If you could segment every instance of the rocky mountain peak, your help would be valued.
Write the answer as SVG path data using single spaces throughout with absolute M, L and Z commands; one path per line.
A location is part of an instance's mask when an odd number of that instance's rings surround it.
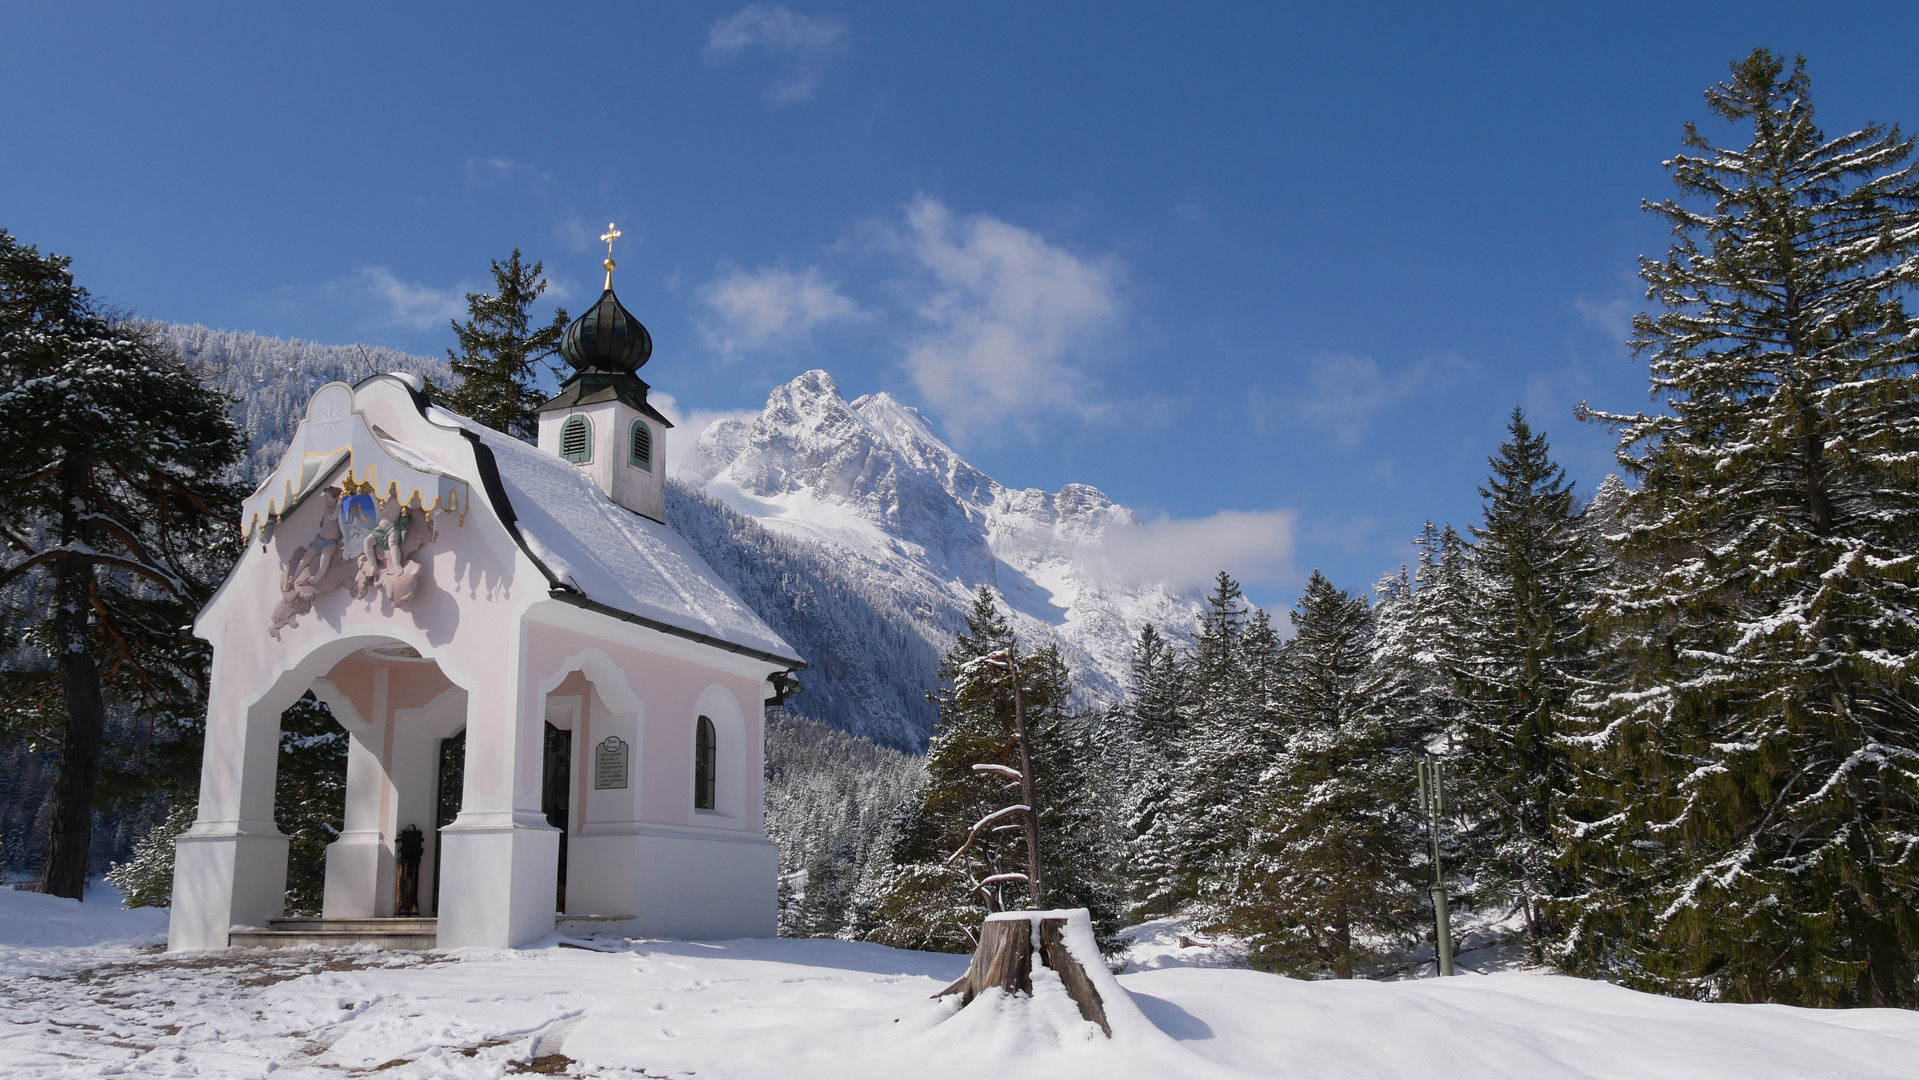
M 1122 684 L 1133 636 L 1146 620 L 1179 637 L 1191 629 L 1197 610 L 1194 600 L 1156 583 L 1119 580 L 1108 571 L 1100 544 L 1108 529 L 1138 526 L 1138 516 L 1088 484 L 1067 484 L 1057 492 L 1007 488 L 978 470 L 940 439 L 923 413 L 882 391 L 847 402 L 829 373 L 813 369 L 774 389 L 757 417 L 719 420 L 703 431 L 680 477 L 776 532 L 825 545 L 858 566 L 862 576 L 897 589 L 902 608 L 926 613 L 929 636 L 948 635 L 978 586 L 991 585 L 1013 610 L 1020 632 L 1031 641 L 1056 640 L 1088 690 L 1099 696 L 1114 695 Z

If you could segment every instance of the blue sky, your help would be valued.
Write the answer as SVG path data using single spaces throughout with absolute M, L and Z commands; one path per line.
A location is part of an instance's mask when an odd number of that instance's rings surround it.
M 883 389 L 920 408 L 972 462 L 1015 487 L 1090 483 L 1162 525 L 1168 575 L 1195 579 L 1223 562 L 1261 603 L 1286 605 L 1311 567 L 1354 589 L 1401 563 L 1422 520 L 1473 522 L 1486 461 L 1514 404 L 1527 408 L 1586 493 L 1610 468 L 1610 437 L 1571 418 L 1575 402 L 1626 410 L 1646 401 L 1644 368 L 1622 348 L 1625 324 L 1642 303 L 1635 257 L 1664 251 L 1664 230 L 1638 205 L 1671 189 L 1660 166 L 1728 62 L 1757 45 L 1807 54 L 1822 122 L 1832 134 L 1873 120 L 1919 124 L 1919 8 L 1894 4 L 1420 5 L 842 4 L 772 5 L 11 5 L 1 14 L 0 229 L 74 259 L 79 280 L 108 301 L 149 317 L 335 343 L 372 342 L 437 355 L 452 341 L 446 319 L 512 247 L 545 262 L 560 302 L 575 310 L 597 293 L 604 224 L 619 222 L 619 295 L 656 336 L 647 378 L 686 413 L 757 408 L 769 388 L 812 366 L 829 370 L 849 397 Z

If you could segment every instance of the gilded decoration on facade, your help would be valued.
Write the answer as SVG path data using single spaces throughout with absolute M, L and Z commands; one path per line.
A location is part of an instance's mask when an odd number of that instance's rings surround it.
M 358 599 L 377 591 L 396 608 L 404 608 L 418 591 L 423 566 L 415 557 L 419 550 L 437 538 L 431 514 L 422 506 L 419 490 L 402 497 L 397 484 L 389 484 L 385 496 L 377 493 L 374 484 L 355 480 L 350 466 L 340 484 L 320 490 L 320 522 L 315 537 L 292 552 L 281 573 L 281 598 L 273 610 L 268 633 L 277 640 L 282 629 L 298 626 L 299 617 L 309 613 L 317 599 L 345 586 Z

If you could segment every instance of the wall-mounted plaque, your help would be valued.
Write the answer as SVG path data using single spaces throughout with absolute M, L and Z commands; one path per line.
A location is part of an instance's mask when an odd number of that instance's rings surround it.
M 599 790 L 612 789 L 624 789 L 628 787 L 628 769 L 630 744 L 615 736 L 611 736 L 594 746 L 594 787 Z

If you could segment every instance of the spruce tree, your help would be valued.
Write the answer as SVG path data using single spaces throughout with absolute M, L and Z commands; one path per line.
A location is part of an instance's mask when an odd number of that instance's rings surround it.
M 1648 359 L 1660 412 L 1595 416 L 1620 432 L 1619 460 L 1640 483 L 1626 503 L 1612 574 L 1593 606 L 1610 662 L 1583 687 L 1565 867 L 1579 882 L 1564 897 L 1569 965 L 1686 996 L 1817 1005 L 1919 1005 L 1919 700 L 1912 680 L 1919 652 L 1919 385 L 1914 376 L 1919 337 L 1902 301 L 1919 277 L 1919 187 L 1908 137 L 1874 124 L 1829 140 L 1816 125 L 1803 59 L 1790 65 L 1760 48 L 1705 95 L 1712 112 L 1749 134 L 1744 145 L 1718 146 L 1689 124 L 1683 152 L 1668 163 L 1682 197 L 1648 207 L 1671 223 L 1676 240 L 1664 260 L 1642 260 L 1641 272 L 1659 309 L 1635 319 L 1634 348 Z
M 1372 662 L 1378 705 L 1390 718 L 1398 739 L 1406 748 L 1451 751 L 1457 742 L 1456 719 L 1460 709 L 1458 682 L 1473 621 L 1470 549 L 1450 526 L 1441 528 L 1429 521 L 1412 543 L 1419 550 L 1418 563 L 1409 576 L 1404 569 L 1376 585 L 1375 628 Z
M 1180 753 L 1186 731 L 1186 664 L 1177 649 L 1150 623 L 1142 627 L 1132 652 L 1130 692 L 1124 707 L 1131 741 L 1123 830 L 1128 891 L 1135 919 L 1171 916 L 1179 903 L 1177 845 L 1173 825 L 1176 819 L 1168 805 L 1179 782 L 1183 764 Z
M 1457 795 L 1475 824 L 1467 842 L 1477 904 L 1499 903 L 1523 917 L 1534 962 L 1542 962 L 1547 932 L 1540 903 L 1554 893 L 1555 828 L 1569 779 L 1561 733 L 1574 679 L 1582 669 L 1587 647 L 1580 617 L 1588 598 L 1590 563 L 1586 538 L 1576 515 L 1573 488 L 1551 456 L 1546 435 L 1534 432 L 1516 407 L 1498 453 L 1489 459 L 1492 475 L 1479 490 L 1484 503 L 1484 522 L 1472 529 L 1475 539 L 1472 618 L 1459 668 L 1464 752 L 1459 762 Z
M 1198 897 L 1203 880 L 1216 873 L 1218 862 L 1244 832 L 1250 817 L 1253 787 L 1269 755 L 1268 720 L 1261 695 L 1267 673 L 1253 670 L 1247 657 L 1248 626 L 1252 613 L 1237 582 L 1222 571 L 1203 612 L 1189 671 L 1191 712 L 1175 782 L 1163 812 L 1169 815 L 1176 896 Z
M 1012 695 L 997 681 L 973 676 L 974 662 L 1006 649 L 1013 652 L 1019 666 L 1041 816 L 1041 857 L 1049 902 L 1090 908 L 1097 932 L 1110 941 L 1118 917 L 1110 853 L 1100 841 L 1107 829 L 1090 797 L 1084 720 L 1070 709 L 1072 689 L 1067 670 L 1053 647 L 1023 654 L 990 589 L 982 587 L 941 667 L 941 685 L 932 695 L 941 713 L 926 758 L 926 782 L 920 801 L 903 816 L 893 850 L 894 871 L 874 905 L 871 940 L 897 947 L 956 952 L 971 951 L 977 929 L 986 913 L 1028 907 L 1025 883 L 982 884 L 999 875 L 1023 873 L 1027 864 L 1026 839 L 1015 817 L 1006 828 L 974 829 L 977 822 L 1017 801 L 1003 778 L 973 769 L 976 764 L 1012 765 L 1014 722 Z
M 516 247 L 505 262 L 491 261 L 495 287 L 492 293 L 466 293 L 469 317 L 465 323 L 452 323 L 460 351 L 447 350 L 451 369 L 460 381 L 456 387 L 443 395 L 446 407 L 487 426 L 529 442 L 536 442 L 538 426 L 537 408 L 544 398 L 537 388 L 537 364 L 556 353 L 570 318 L 562 307 L 549 322 L 535 329 L 528 309 L 547 289 L 541 261 L 523 265 L 521 252 Z
M 1351 978 L 1366 965 L 1391 954 L 1413 925 L 1419 896 L 1409 880 L 1413 849 L 1410 824 L 1401 807 L 1410 757 L 1394 749 L 1394 734 L 1370 689 L 1371 612 L 1365 600 L 1337 589 L 1315 570 L 1291 617 L 1297 633 L 1287 646 L 1276 710 L 1286 738 L 1258 782 L 1250 826 L 1215 885 L 1221 894 L 1219 925 L 1247 943 L 1254 966 L 1296 976 Z
M 5 594 L 26 599 L 7 621 L 45 661 L 7 674 L 4 706 L 13 725 L 57 727 L 61 754 L 50 803 L 48 856 L 40 878 L 42 891 L 78 899 L 84 888 L 109 707 L 132 709 L 149 740 L 192 740 L 202 724 L 208 655 L 204 646 L 183 631 L 237 553 L 236 519 L 240 490 L 227 479 L 242 455 L 242 435 L 227 416 L 228 400 L 205 386 L 151 327 L 110 317 L 72 280 L 67 259 L 44 255 L 0 231 L 0 442 L 8 451 L 0 465 L 0 534 L 11 556 L 0 570 L 0 589 L 31 579 L 31 587 Z

